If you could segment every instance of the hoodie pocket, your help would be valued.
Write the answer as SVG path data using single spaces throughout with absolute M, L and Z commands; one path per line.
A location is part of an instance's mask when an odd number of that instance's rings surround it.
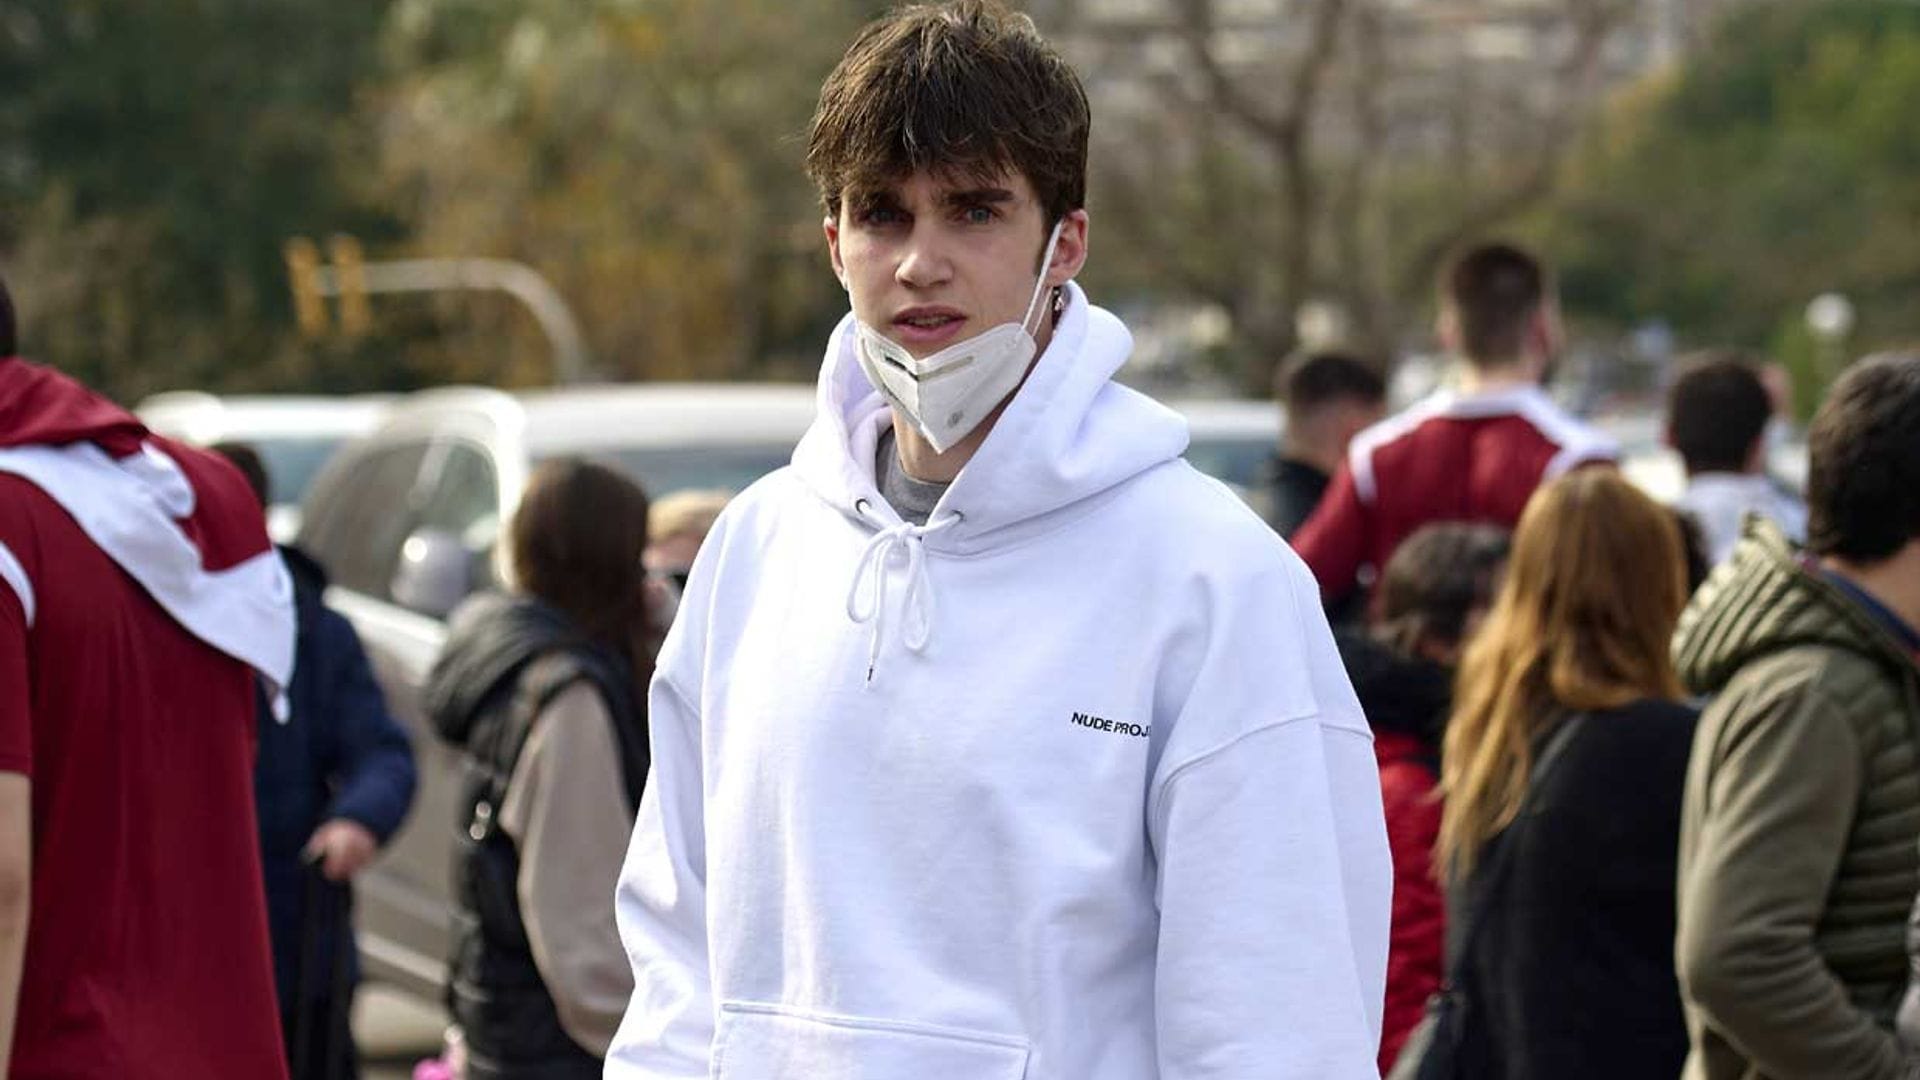
M 1024 1080 L 1028 1057 L 1028 1044 L 1020 1038 L 912 1023 L 814 1013 L 763 1003 L 729 1002 L 721 1006 L 714 1055 L 714 1080 Z

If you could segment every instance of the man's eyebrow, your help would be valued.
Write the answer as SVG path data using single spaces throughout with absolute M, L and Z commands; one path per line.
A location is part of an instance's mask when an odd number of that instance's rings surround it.
M 1012 190 L 1000 187 L 981 187 L 970 189 L 949 191 L 942 194 L 941 201 L 948 206 L 964 206 L 1001 204 L 1014 201 L 1016 197 Z
M 871 190 L 869 191 L 849 191 L 845 196 L 847 202 L 863 208 L 898 208 L 902 205 L 896 194 L 889 190 Z

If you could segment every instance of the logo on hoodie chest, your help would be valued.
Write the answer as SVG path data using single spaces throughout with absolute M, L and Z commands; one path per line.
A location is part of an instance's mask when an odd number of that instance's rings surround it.
M 1149 736 L 1151 725 L 1142 725 L 1112 720 L 1080 712 L 1073 712 L 1069 721 L 1073 724 L 1094 731 L 1124 737 L 1145 738 Z

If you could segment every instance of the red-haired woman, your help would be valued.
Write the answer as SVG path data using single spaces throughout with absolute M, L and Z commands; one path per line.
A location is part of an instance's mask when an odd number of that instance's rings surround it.
M 1450 944 L 1465 955 L 1451 968 L 1468 1003 L 1465 1075 L 1512 1080 L 1676 1076 L 1688 1047 L 1674 966 L 1675 884 L 1681 801 L 1696 714 L 1684 705 L 1668 646 L 1687 594 L 1681 540 L 1673 517 L 1611 470 L 1593 469 L 1565 476 L 1536 495 L 1520 521 L 1502 589 L 1482 630 L 1465 654 L 1443 749 L 1440 861 L 1450 884 Z

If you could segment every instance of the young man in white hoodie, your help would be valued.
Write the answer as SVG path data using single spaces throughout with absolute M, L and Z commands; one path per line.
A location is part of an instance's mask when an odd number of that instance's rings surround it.
M 827 344 L 816 421 L 787 467 L 737 496 L 701 549 L 651 691 L 653 769 L 617 895 L 637 989 L 606 1065 L 613 1080 L 1258 1080 L 1376 1076 L 1391 877 L 1370 737 L 1303 566 L 1233 494 L 1181 460 L 1188 436 L 1180 417 L 1110 379 L 1131 350 L 1127 330 L 1070 283 L 1087 258 L 1087 101 L 1075 75 L 1025 18 L 979 0 L 899 10 L 864 29 L 824 87 L 810 138 L 809 171 L 824 195 L 828 252 L 853 309 Z

